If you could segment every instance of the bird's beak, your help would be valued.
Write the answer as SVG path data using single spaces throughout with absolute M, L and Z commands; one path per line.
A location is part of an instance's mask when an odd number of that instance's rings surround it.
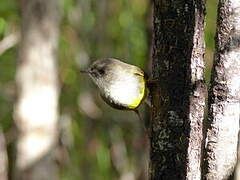
M 88 73 L 86 74 L 91 73 L 90 69 L 89 68 L 85 70 L 80 70 L 80 73 Z

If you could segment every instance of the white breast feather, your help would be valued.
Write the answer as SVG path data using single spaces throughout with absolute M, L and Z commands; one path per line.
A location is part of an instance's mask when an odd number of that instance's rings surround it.
M 118 81 L 116 81 L 110 86 L 109 90 L 109 95 L 118 101 L 123 104 L 130 105 L 134 101 L 132 100 L 139 97 L 139 87 L 137 79 L 133 76 L 127 76 L 127 78 L 122 79 Z M 137 84 L 136 82 L 137 80 Z

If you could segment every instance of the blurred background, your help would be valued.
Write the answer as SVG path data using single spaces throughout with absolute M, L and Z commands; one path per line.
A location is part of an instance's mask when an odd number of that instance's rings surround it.
M 112 1 L 108 0 L 62 0 L 62 17 L 60 26 L 60 30 L 58 54 L 58 60 L 59 78 L 61 90 L 59 102 L 59 117 L 60 129 L 59 152 L 60 156 L 58 159 L 60 179 L 106 180 L 110 179 L 133 180 L 146 180 L 148 161 L 148 142 L 143 129 L 143 123 L 139 121 L 136 115 L 131 112 L 123 112 L 115 110 L 104 104 L 99 95 L 95 86 L 91 81 L 89 77 L 79 74 L 79 70 L 83 69 L 97 59 L 107 57 L 112 57 L 117 58 L 140 67 L 150 74 L 151 70 L 151 18 L 152 14 L 150 1 L 146 0 L 116 0 Z M 21 18 L 19 4 L 17 0 L 9 0 L 7 1 L 0 1 L 0 123 L 2 132 L 7 136 L 9 131 L 13 125 L 13 107 L 16 95 L 15 88 L 15 81 L 16 61 L 18 53 L 19 37 Z M 214 39 L 216 22 L 217 0 L 207 1 L 207 10 L 205 36 L 206 42 L 206 80 L 209 81 L 214 49 Z M 143 106 L 140 110 L 142 117 L 146 116 L 147 111 L 147 107 Z M 8 143 L 9 137 L 6 137 Z

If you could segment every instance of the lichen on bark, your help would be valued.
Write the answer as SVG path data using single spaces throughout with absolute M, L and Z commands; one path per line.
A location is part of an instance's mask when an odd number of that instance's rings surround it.
M 239 127 L 240 111 L 240 106 L 239 102 L 240 98 L 240 43 L 240 1 L 232 0 L 219 0 L 216 40 L 216 51 L 214 57 L 214 61 L 212 73 L 211 84 L 209 92 L 209 100 L 207 126 L 206 135 L 205 150 L 203 166 L 204 173 L 203 174 L 203 179 L 219 179 L 217 180 L 227 179 L 232 175 L 237 159 L 237 148 Z
M 153 52 L 153 78 L 159 80 L 159 84 L 152 90 L 152 101 L 153 105 L 152 112 L 151 137 L 150 166 L 149 172 L 151 180 L 164 179 L 191 179 L 200 178 L 200 165 L 202 137 L 202 125 L 205 101 L 204 68 L 203 56 L 204 54 L 204 40 L 203 35 L 205 11 L 205 3 L 203 0 L 189 1 L 178 0 L 174 1 L 156 0 L 154 3 L 154 17 L 153 21 L 154 25 Z

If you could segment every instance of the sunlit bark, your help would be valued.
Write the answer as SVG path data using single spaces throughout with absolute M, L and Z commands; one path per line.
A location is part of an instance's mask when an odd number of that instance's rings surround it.
M 215 179 L 219 180 L 228 179 L 232 174 L 236 164 L 237 158 L 237 148 L 239 127 L 240 111 L 240 106 L 239 102 L 240 98 L 240 1 L 236 0 L 219 0 L 216 40 L 216 50 L 214 59 L 213 70 L 211 81 L 211 86 L 209 92 L 209 99 L 208 116 L 204 160 L 205 160 L 203 165 L 204 171 L 203 177 L 210 180 Z

